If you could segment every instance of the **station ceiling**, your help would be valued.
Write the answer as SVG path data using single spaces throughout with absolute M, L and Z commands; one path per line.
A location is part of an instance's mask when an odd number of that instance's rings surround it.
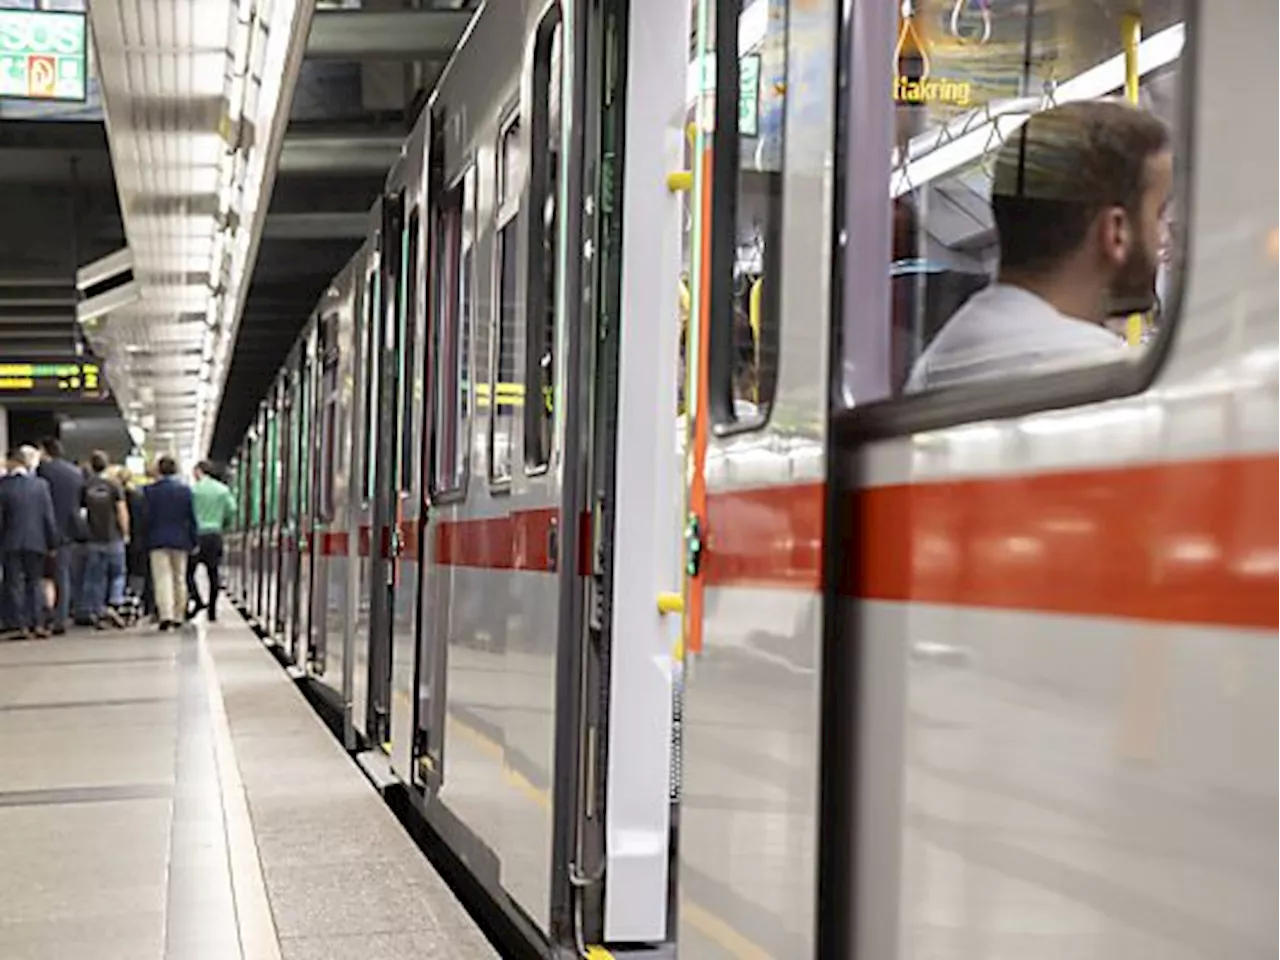
M 102 359 L 113 396 L 103 405 L 147 439 L 147 447 L 188 457 L 229 455 L 327 283 L 361 243 L 369 210 L 415 114 L 465 29 L 478 0 L 92 0 L 22 0 L 22 5 L 46 10 L 88 8 L 92 67 L 87 100 L 51 112 L 12 100 L 0 104 L 0 212 L 8 228 L 0 233 L 0 357 L 67 359 L 83 356 Z M 136 294 L 94 317 L 84 317 L 84 267 L 114 254 L 127 258 Z M 67 400 L 68 415 L 84 420 L 86 405 Z
M 367 230 L 368 214 L 417 112 L 468 24 L 476 0 L 452 0 L 446 3 L 423 4 L 417 9 L 400 9 L 399 4 L 366 2 L 360 10 L 316 10 L 293 102 L 272 198 L 211 445 L 214 457 L 228 458 L 327 284 L 358 248 Z

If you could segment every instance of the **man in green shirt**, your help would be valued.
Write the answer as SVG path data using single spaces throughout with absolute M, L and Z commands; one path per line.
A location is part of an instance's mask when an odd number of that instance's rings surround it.
M 220 588 L 220 565 L 223 554 L 223 532 L 233 524 L 236 508 L 235 499 L 230 489 L 213 475 L 212 467 L 206 460 L 195 466 L 194 474 L 196 481 L 192 488 L 193 505 L 198 531 L 198 546 L 191 563 L 187 566 L 187 584 L 190 601 L 187 618 L 193 617 L 202 610 L 207 609 L 209 622 L 217 621 L 217 601 Z M 195 579 L 195 569 L 202 563 L 207 570 L 210 587 L 210 596 L 207 604 L 201 599 Z

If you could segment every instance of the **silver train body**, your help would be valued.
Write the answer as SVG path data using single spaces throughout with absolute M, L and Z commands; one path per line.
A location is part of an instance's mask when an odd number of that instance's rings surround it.
M 391 171 L 364 244 L 327 290 L 236 455 L 241 522 L 228 539 L 229 586 L 266 638 L 341 709 L 348 748 L 380 753 L 441 839 L 531 942 L 546 952 L 635 951 L 698 958 L 1089 956 L 1163 958 L 1274 955 L 1277 827 L 1277 522 L 1276 5 L 1251 0 L 1154 4 L 1128 68 L 1175 133 L 1179 235 L 1159 326 L 1139 361 L 910 398 L 895 396 L 888 322 L 899 308 L 891 198 L 914 197 L 931 258 L 972 274 L 991 265 L 991 226 L 957 221 L 961 185 L 928 149 L 960 149 L 895 109 L 893 76 L 905 25 L 894 4 L 800 0 L 706 3 L 712 13 L 740 10 L 736 72 L 689 60 L 698 4 L 492 0 L 481 8 Z M 1066 54 L 1056 95 L 1116 93 L 1119 39 L 1050 2 Z M 957 3 L 955 42 L 933 39 L 934 74 L 1006 42 L 1026 5 Z M 743 276 L 756 378 L 735 386 L 724 294 Z M 711 116 L 743 137 L 734 164 L 709 149 Z M 755 78 L 754 100 L 719 109 L 698 91 L 745 88 Z M 922 3 L 921 25 L 945 34 L 953 4 Z M 953 103 L 961 120 L 984 122 L 979 108 Z

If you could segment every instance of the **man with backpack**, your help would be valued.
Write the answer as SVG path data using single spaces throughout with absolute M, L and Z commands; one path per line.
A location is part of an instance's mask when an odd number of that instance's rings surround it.
M 109 460 L 103 451 L 94 451 L 90 461 L 91 475 L 84 488 L 82 496 L 87 532 L 85 576 L 81 593 L 82 616 L 100 630 L 109 625 L 120 627 L 125 625 L 118 612 L 124 600 L 125 564 L 125 549 L 130 533 L 130 519 L 125 495 L 119 486 L 106 476 Z

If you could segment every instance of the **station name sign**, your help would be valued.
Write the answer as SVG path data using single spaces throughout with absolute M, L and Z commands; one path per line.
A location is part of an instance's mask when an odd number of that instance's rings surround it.
M 60 362 L 0 362 L 0 399 L 43 398 L 86 399 L 100 399 L 106 395 L 106 386 L 99 363 L 82 361 Z
M 86 19 L 83 13 L 12 10 L 0 10 L 0 97 L 36 100 L 85 101 L 87 89 L 87 56 Z

